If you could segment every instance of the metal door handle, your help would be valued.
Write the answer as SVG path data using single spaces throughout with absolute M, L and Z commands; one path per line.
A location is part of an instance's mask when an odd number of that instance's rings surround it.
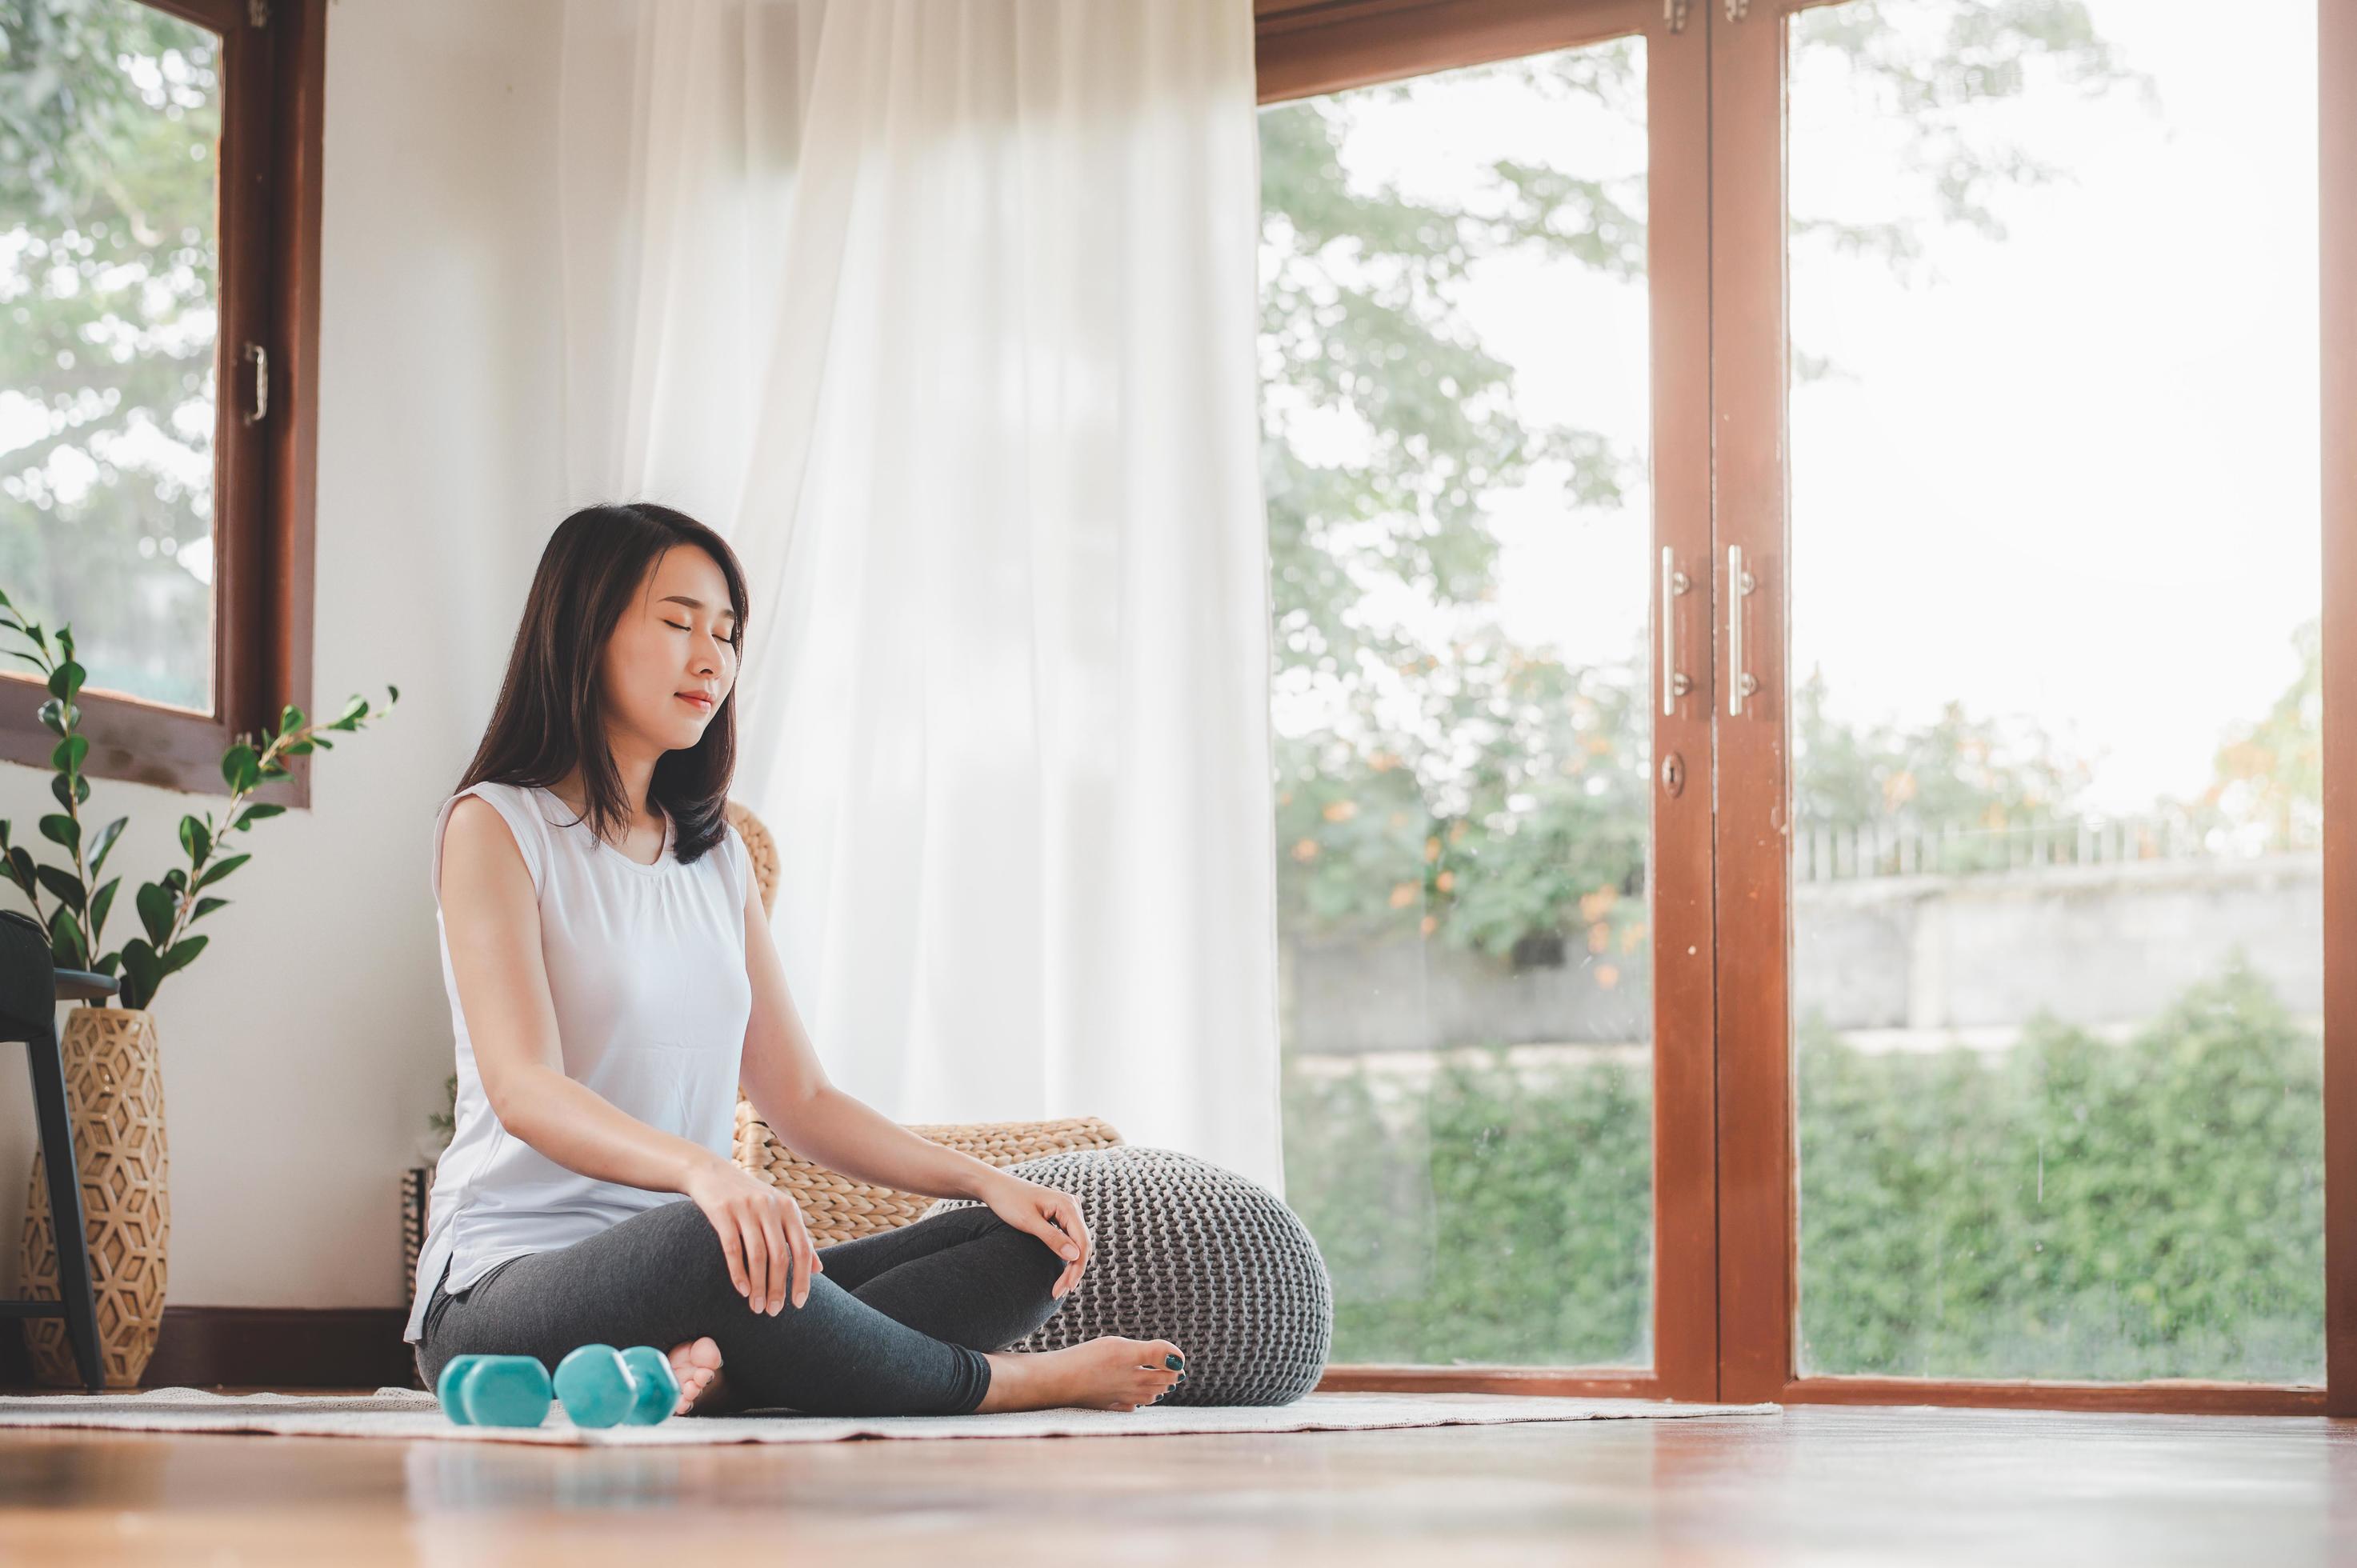
M 250 342 L 243 346 L 243 357 L 253 369 L 253 389 L 252 403 L 242 417 L 242 422 L 250 425 L 267 417 L 269 403 L 268 362 L 266 350 L 263 346 Z
M 1758 678 L 1743 671 L 1744 600 L 1756 587 L 1756 578 L 1743 567 L 1741 545 L 1728 546 L 1730 682 L 1728 714 L 1739 717 L 1744 698 L 1758 691 Z
M 1685 594 L 1691 585 L 1687 575 L 1675 568 L 1673 549 L 1665 545 L 1662 551 L 1661 594 L 1661 631 L 1662 710 L 1663 716 L 1674 716 L 1676 698 L 1685 695 L 1693 686 L 1690 678 L 1675 669 L 1675 597 Z

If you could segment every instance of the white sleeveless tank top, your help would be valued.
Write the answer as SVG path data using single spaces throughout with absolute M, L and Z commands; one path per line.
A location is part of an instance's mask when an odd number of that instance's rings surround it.
M 455 1294 L 508 1258 L 567 1245 L 680 1196 L 589 1178 L 545 1157 L 501 1126 L 484 1094 L 453 970 L 439 886 L 443 830 L 457 799 L 477 794 L 499 811 L 513 833 L 536 888 L 545 964 L 566 1074 L 634 1118 L 729 1157 L 742 1049 L 751 1005 L 744 940 L 750 856 L 732 823 L 724 841 L 691 865 L 676 860 L 675 825 L 667 821 L 661 858 L 647 865 L 601 840 L 549 790 L 484 781 L 446 800 L 435 822 L 431 868 L 444 975 L 456 1041 L 457 1091 L 454 1136 L 436 1162 L 405 1341 L 418 1342 L 436 1283 Z

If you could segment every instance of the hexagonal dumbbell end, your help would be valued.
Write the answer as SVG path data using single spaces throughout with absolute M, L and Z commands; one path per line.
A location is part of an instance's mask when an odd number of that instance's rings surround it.
M 483 1358 L 478 1354 L 462 1354 L 448 1360 L 436 1379 L 436 1392 L 438 1403 L 447 1416 L 456 1424 L 472 1424 L 472 1419 L 466 1412 L 457 1393 L 459 1381 L 469 1369 Z
M 553 1379 L 556 1397 L 576 1426 L 587 1428 L 610 1427 L 620 1423 L 632 1412 L 636 1397 L 635 1381 L 620 1353 L 609 1345 L 597 1344 L 577 1347 L 559 1362 Z
M 543 1423 L 551 1403 L 552 1385 L 547 1368 L 533 1356 L 481 1355 L 458 1375 L 455 1384 L 456 1403 L 463 1423 L 507 1427 L 533 1427 Z
M 634 1399 L 630 1412 L 623 1418 L 626 1424 L 657 1424 L 674 1413 L 680 1392 L 680 1382 L 665 1354 L 651 1346 L 630 1347 L 621 1352 L 622 1360 L 633 1378 Z

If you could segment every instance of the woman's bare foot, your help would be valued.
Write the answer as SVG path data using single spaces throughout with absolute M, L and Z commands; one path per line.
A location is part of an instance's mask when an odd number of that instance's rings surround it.
M 1161 1339 L 1145 1340 L 1105 1336 L 1066 1349 L 1036 1353 L 985 1353 L 992 1369 L 992 1383 L 974 1413 L 1071 1407 L 1127 1411 L 1156 1402 L 1184 1378 L 1183 1360 L 1175 1343 Z M 1181 1359 L 1180 1367 L 1166 1366 L 1165 1357 Z
M 682 1388 L 673 1414 L 685 1415 L 716 1410 L 725 1405 L 726 1385 L 721 1369 L 721 1355 L 716 1342 L 708 1336 L 673 1347 L 667 1357 Z

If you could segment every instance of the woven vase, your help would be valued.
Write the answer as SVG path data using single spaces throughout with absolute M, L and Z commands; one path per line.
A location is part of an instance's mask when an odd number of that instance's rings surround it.
M 167 1145 L 156 1015 L 149 1010 L 80 1005 L 69 1009 L 59 1046 L 84 1211 L 105 1387 L 136 1387 L 157 1341 L 166 1294 L 169 1211 Z M 33 1165 L 21 1250 L 23 1294 L 53 1301 L 59 1296 L 58 1258 L 44 1155 L 37 1153 Z M 37 1381 L 42 1385 L 81 1386 L 63 1318 L 25 1319 L 25 1333 Z

